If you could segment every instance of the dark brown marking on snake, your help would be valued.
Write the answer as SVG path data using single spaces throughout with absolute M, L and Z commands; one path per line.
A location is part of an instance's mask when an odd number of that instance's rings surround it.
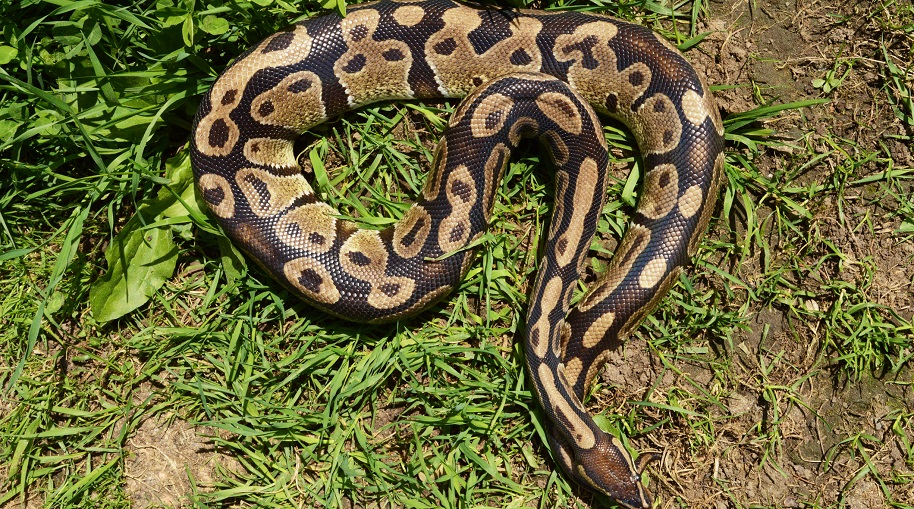
M 388 61 L 398 61 L 402 60 L 406 57 L 401 50 L 394 48 L 388 50 L 383 53 L 383 57 Z
M 600 64 L 593 54 L 593 48 L 597 45 L 599 41 L 597 37 L 593 35 L 589 35 L 580 41 L 575 43 L 566 45 L 562 48 L 562 52 L 567 56 L 574 51 L 580 51 L 583 56 L 582 58 L 581 65 L 586 69 L 591 70 L 596 69 Z
M 436 53 L 443 56 L 447 56 L 451 54 L 458 46 L 456 42 L 453 38 L 448 38 L 436 44 L 433 49 Z
M 363 69 L 367 62 L 367 57 L 363 54 L 357 54 L 341 69 L 347 73 L 352 74 L 356 73 Z
M 450 233 L 449 239 L 452 243 L 458 241 L 463 238 L 466 228 L 463 223 L 459 223 L 453 227 Z
M 310 243 L 318 245 L 323 245 L 326 241 L 326 237 L 316 232 L 311 232 L 308 239 Z
M 451 191 L 455 196 L 459 197 L 464 203 L 468 203 L 473 199 L 471 187 L 465 182 L 458 179 L 454 179 L 451 183 Z
M 318 273 L 312 269 L 306 269 L 301 272 L 298 281 L 301 285 L 301 286 L 317 294 L 323 281 L 323 278 Z
M 272 114 L 276 110 L 271 100 L 268 100 L 263 101 L 258 109 L 258 114 L 262 117 L 266 117 Z
M 571 384 L 569 384 L 564 370 L 559 370 L 557 373 L 559 381 L 566 387 L 571 387 Z
M 249 174 L 244 177 L 245 182 L 251 186 L 260 198 L 260 206 L 264 208 L 268 206 L 272 195 L 267 184 L 263 181 L 252 174 Z
M 236 89 L 232 89 L 226 91 L 223 95 L 221 102 L 222 105 L 229 105 L 234 103 L 236 99 L 238 91 Z
M 572 424 L 570 419 L 564 413 L 559 405 L 553 405 L 553 411 L 556 418 L 558 420 L 562 423 L 564 429 L 570 432 L 575 432 L 575 438 L 578 442 L 584 437 L 579 433 L 577 433 L 575 428 Z
M 566 237 L 564 235 L 556 244 L 556 249 L 559 255 L 564 255 L 568 245 L 568 241 Z
M 560 341 L 559 345 L 560 351 L 561 356 L 565 356 L 566 349 L 569 341 L 571 337 L 571 329 L 570 325 L 566 322 L 563 326 L 560 337 Z
M 352 28 L 350 32 L 350 37 L 353 42 L 358 42 L 360 41 L 369 35 L 369 29 L 365 25 L 361 24 Z
M 302 235 L 302 231 L 298 223 L 291 222 L 286 225 L 285 232 L 285 236 L 292 238 L 298 237 Z
M 556 101 L 552 103 L 562 110 L 569 118 L 574 117 L 578 115 L 578 111 L 577 111 L 572 107 L 572 103 L 560 101 Z
M 420 217 L 415 223 L 408 233 L 404 235 L 400 242 L 401 245 L 405 247 L 410 247 L 415 241 L 419 231 L 425 226 L 425 219 Z
M 501 121 L 502 115 L 503 117 L 503 112 L 499 111 L 493 111 L 486 116 L 485 123 L 485 128 L 491 130 L 498 126 Z
M 371 259 L 363 253 L 356 251 L 352 251 L 348 253 L 350 261 L 354 264 L 361 267 L 367 266 L 371 264 Z
M 281 51 L 287 49 L 292 43 L 295 37 L 294 32 L 291 31 L 287 32 L 281 33 L 276 36 L 263 48 L 262 52 L 264 54 L 276 51 Z
M 609 113 L 616 113 L 618 110 L 618 95 L 615 93 L 609 93 L 605 101 L 605 107 Z
M 634 238 L 634 242 L 629 250 L 625 252 L 620 260 L 619 266 L 626 266 L 632 257 L 640 253 L 642 249 L 642 245 L 648 240 L 645 236 L 640 235 Z
M 533 61 L 532 57 L 522 48 L 518 48 L 520 49 L 515 50 L 510 57 L 510 62 L 514 65 L 519 66 L 523 66 L 527 65 Z
M 214 121 L 210 129 L 208 140 L 211 147 L 224 147 L 229 138 L 229 129 L 223 118 L 219 118 Z
M 396 283 L 383 283 L 379 288 L 383 293 L 389 297 L 392 297 L 398 294 L 401 288 L 401 285 Z
M 215 207 L 216 206 L 220 205 L 225 198 L 225 193 L 223 189 L 217 187 L 215 188 L 208 188 L 203 190 L 203 196 L 206 201 Z
M 288 88 L 289 92 L 298 93 L 304 92 L 311 88 L 313 84 L 311 80 L 307 79 L 301 79 L 290 85 Z

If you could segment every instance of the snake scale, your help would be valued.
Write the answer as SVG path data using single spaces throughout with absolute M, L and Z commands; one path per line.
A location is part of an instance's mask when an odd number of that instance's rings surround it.
M 314 306 L 344 318 L 369 322 L 390 321 L 417 313 L 446 295 L 465 275 L 474 256 L 471 247 L 486 228 L 503 170 L 521 138 L 535 138 L 546 146 L 556 168 L 554 210 L 531 296 L 524 336 L 528 371 L 551 426 L 550 443 L 556 460 L 572 479 L 629 507 L 646 508 L 652 504 L 639 475 L 647 454 L 636 464 L 618 439 L 598 427 L 581 402 L 611 349 L 633 329 L 667 291 L 694 250 L 712 212 L 723 162 L 723 126 L 712 95 L 689 63 L 668 42 L 643 27 L 595 14 L 475 8 L 448 0 L 389 0 L 351 7 L 345 18 L 333 14 L 305 20 L 260 42 L 227 68 L 202 100 L 192 133 L 192 161 L 199 191 L 230 238 L 271 275 Z M 359 106 L 380 100 L 464 97 L 435 152 L 432 169 L 420 197 L 394 226 L 382 231 L 360 229 L 317 198 L 298 165 L 293 148 L 295 139 L 310 127 Z M 634 134 L 645 164 L 643 192 L 629 228 L 608 267 L 573 311 L 568 308 L 601 213 L 607 181 L 607 150 L 602 128 L 593 110 L 622 121 Z

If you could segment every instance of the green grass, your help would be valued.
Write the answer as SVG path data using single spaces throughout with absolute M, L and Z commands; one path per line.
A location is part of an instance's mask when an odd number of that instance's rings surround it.
M 535 149 L 517 156 L 508 171 L 477 261 L 456 292 L 426 313 L 392 325 L 368 326 L 335 320 L 298 301 L 233 250 L 193 199 L 185 161 L 188 129 L 200 97 L 227 63 L 255 41 L 320 7 L 265 0 L 248 3 L 143 2 L 119 5 L 62 1 L 0 4 L 0 496 L 0 507 L 120 507 L 179 504 L 203 507 L 585 507 L 606 502 L 576 488 L 557 472 L 544 439 L 543 425 L 517 341 L 552 191 L 551 175 Z M 717 83 L 720 92 L 735 88 L 758 100 L 758 109 L 727 117 L 727 174 L 715 221 L 690 269 L 629 342 L 615 372 L 598 379 L 588 404 L 637 451 L 665 450 L 664 464 L 650 468 L 649 485 L 666 507 L 786 507 L 787 501 L 754 495 L 746 486 L 769 475 L 757 492 L 787 484 L 801 508 L 857 507 L 862 499 L 904 509 L 914 500 L 914 429 L 910 293 L 914 250 L 906 250 L 914 234 L 913 167 L 896 158 L 895 142 L 910 145 L 914 131 L 910 50 L 914 13 L 909 4 L 887 1 L 858 17 L 834 16 L 838 28 L 862 18 L 875 38 L 873 111 L 887 112 L 886 135 L 855 138 L 826 124 L 819 131 L 797 119 L 828 104 L 816 101 L 786 105 L 761 83 Z M 314 130 L 303 150 L 324 199 L 367 224 L 385 225 L 401 215 L 423 184 L 434 143 L 455 104 L 414 102 L 365 108 Z M 654 27 L 696 57 L 708 47 L 700 20 L 716 14 L 714 4 L 613 3 L 548 2 L 553 7 L 606 11 Z M 638 179 L 619 170 L 592 249 L 594 270 L 604 267 L 637 199 Z M 135 277 L 158 282 L 131 312 L 102 322 L 100 305 L 117 312 L 124 303 L 95 300 L 92 285 L 117 264 Z M 862 58 L 835 50 L 813 84 L 820 99 L 849 100 Z M 632 137 L 612 123 L 605 130 L 619 168 L 640 167 Z M 209 446 L 201 451 L 151 432 L 155 426 L 183 431 Z M 136 258 L 117 261 L 117 243 L 131 245 Z M 155 235 L 161 252 L 145 250 L 144 236 Z M 116 237 L 122 231 L 139 231 L 139 238 Z M 863 133 L 875 120 L 861 119 Z

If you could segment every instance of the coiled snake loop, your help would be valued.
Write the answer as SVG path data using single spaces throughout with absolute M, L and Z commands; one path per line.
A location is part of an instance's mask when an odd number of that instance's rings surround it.
M 521 138 L 536 137 L 548 148 L 556 167 L 555 208 L 531 297 L 524 336 L 528 371 L 552 428 L 550 442 L 557 462 L 579 483 L 634 508 L 649 508 L 652 501 L 640 481 L 640 468 L 616 437 L 599 429 L 581 402 L 611 349 L 635 327 L 672 285 L 696 246 L 712 212 L 723 160 L 723 127 L 712 96 L 695 71 L 674 47 L 647 29 L 603 16 L 583 13 L 476 9 L 448 0 L 389 0 L 352 7 L 345 18 L 329 15 L 303 21 L 260 42 L 226 69 L 203 99 L 192 130 L 192 161 L 200 193 L 228 235 L 272 276 L 318 308 L 348 319 L 376 322 L 395 320 L 423 310 L 455 288 L 473 261 L 471 246 L 485 230 L 501 175 L 513 150 Z M 317 198 L 301 172 L 293 152 L 293 141 L 311 126 L 359 106 L 381 100 L 466 96 L 439 144 L 428 180 L 420 197 L 394 226 L 382 231 L 360 229 Z M 573 311 L 568 308 L 604 202 L 607 158 L 605 139 L 594 110 L 624 122 L 636 137 L 645 165 L 643 192 L 629 228 L 604 274 Z

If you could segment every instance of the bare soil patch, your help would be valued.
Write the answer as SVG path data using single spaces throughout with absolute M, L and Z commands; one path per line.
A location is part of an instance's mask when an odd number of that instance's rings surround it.
M 217 451 L 206 437 L 216 432 L 213 428 L 196 426 L 171 416 L 150 418 L 144 421 L 127 442 L 125 450 L 128 454 L 125 464 L 126 492 L 133 502 L 133 507 L 141 509 L 156 507 L 190 507 L 189 497 L 197 486 L 212 486 L 225 475 L 219 469 L 229 472 L 240 470 L 241 466 L 238 461 Z
M 653 432 L 644 437 L 642 449 L 667 450 L 663 463 L 652 468 L 665 507 L 680 507 L 675 500 L 691 502 L 690 507 L 807 507 L 809 503 L 867 508 L 885 507 L 886 492 L 897 502 L 914 500 L 911 484 L 885 482 L 913 475 L 909 450 L 902 437 L 911 430 L 898 430 L 898 417 L 912 411 L 912 371 L 864 373 L 859 380 L 848 379 L 838 367 L 835 351 L 825 351 L 827 330 L 791 315 L 787 308 L 774 305 L 749 309 L 749 329 L 735 338 L 732 352 L 726 344 L 711 345 L 732 360 L 724 381 L 711 379 L 708 366 L 677 360 L 681 375 L 662 370 L 649 346 L 636 338 L 614 355 L 602 379 L 618 393 L 594 405 L 600 409 L 644 399 L 646 386 L 659 396 L 700 386 L 713 393 L 721 383 L 729 386 L 722 399 L 724 407 L 707 406 L 697 410 L 708 414 L 714 442 L 694 444 L 695 433 L 676 433 L 689 427 L 675 422 L 661 433 Z M 706 30 L 714 32 L 689 57 L 713 84 L 738 84 L 716 93 L 725 114 L 751 110 L 761 100 L 781 103 L 828 96 L 831 102 L 785 115 L 772 125 L 785 137 L 824 155 L 830 150 L 830 140 L 842 139 L 848 155 L 828 155 L 800 176 L 809 184 L 826 183 L 842 166 L 853 166 L 854 180 L 886 170 L 886 161 L 860 155 L 887 150 L 897 166 L 912 165 L 911 148 L 892 136 L 906 134 L 885 100 L 881 51 L 896 43 L 886 38 L 872 14 L 877 4 L 833 1 L 761 0 L 753 2 L 712 0 Z M 823 279 L 865 284 L 870 298 L 908 321 L 914 314 L 914 246 L 895 235 L 901 221 L 892 214 L 899 204 L 869 199 L 878 194 L 875 187 L 860 186 L 847 193 L 840 204 L 831 198 L 815 204 L 808 227 L 815 228 L 846 257 L 842 264 L 817 266 L 795 284 L 815 294 Z M 804 164 L 802 151 L 763 155 L 756 163 L 763 174 Z M 730 269 L 748 283 L 761 274 L 761 262 Z M 828 94 L 812 80 L 840 76 L 840 85 Z M 780 245 L 776 232 L 766 232 L 773 249 Z M 740 218 L 721 218 L 741 230 Z M 832 303 L 809 301 L 805 305 L 826 306 Z

